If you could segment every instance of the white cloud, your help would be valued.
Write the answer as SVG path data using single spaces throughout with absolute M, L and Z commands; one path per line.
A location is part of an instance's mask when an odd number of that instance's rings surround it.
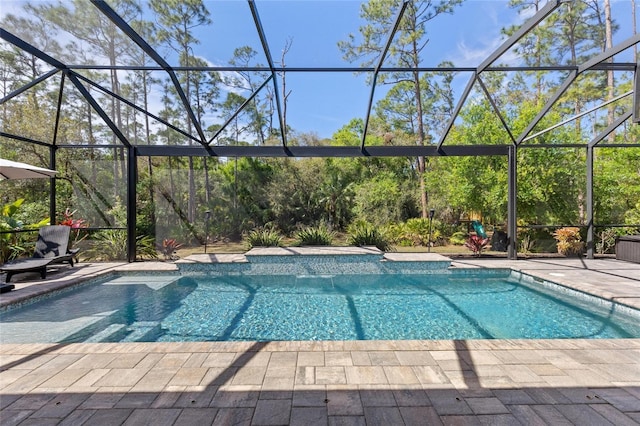
M 495 39 L 476 42 L 476 46 L 469 46 L 464 39 L 456 44 L 457 50 L 455 54 L 451 59 L 456 66 L 467 67 L 475 67 L 479 65 L 498 49 L 505 40 L 502 38 L 493 38 Z M 521 57 L 512 50 L 508 50 L 495 61 L 494 64 L 516 65 L 521 63 Z
M 457 66 L 468 67 L 475 67 L 479 65 L 497 50 L 508 37 L 495 30 L 499 28 L 508 28 L 514 25 L 521 26 L 536 13 L 535 8 L 529 7 L 519 12 L 505 8 L 503 2 L 480 2 L 481 12 L 483 18 L 481 27 L 469 27 L 469 31 L 462 31 L 459 41 L 456 45 L 456 50 L 451 54 L 449 59 Z M 517 65 L 522 62 L 521 57 L 513 51 L 513 47 L 499 57 L 493 64 Z

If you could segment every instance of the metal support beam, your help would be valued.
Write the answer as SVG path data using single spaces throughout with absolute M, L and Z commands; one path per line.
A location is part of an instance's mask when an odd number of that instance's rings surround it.
M 525 142 L 534 138 L 550 131 L 558 127 L 560 127 L 585 115 L 586 115 L 612 103 L 616 102 L 621 99 L 632 94 L 634 92 L 630 91 L 625 93 L 596 106 L 591 108 L 571 117 L 553 125 L 545 129 L 523 139 L 522 142 Z
M 582 64 L 576 70 L 572 71 L 568 77 L 547 102 L 543 108 L 529 124 L 525 130 L 518 136 L 516 143 L 519 144 L 536 136 L 527 137 L 527 136 L 558 100 L 575 80 L 579 74 L 591 69 L 595 69 L 600 66 L 603 62 L 621 51 L 626 49 L 640 42 L 640 35 L 636 35 L 596 56 Z M 638 93 L 637 88 L 635 93 Z
M 592 147 L 597 145 L 603 140 L 612 132 L 623 123 L 632 116 L 632 108 L 619 117 L 599 134 L 595 137 L 589 142 L 588 146 Z
M 29 83 L 13 91 L 6 96 L 0 100 L 0 105 L 3 104 L 14 97 L 19 95 L 24 92 L 50 77 L 59 72 L 59 69 L 52 69 L 52 70 L 33 80 Z
M 208 142 L 210 145 L 226 128 L 245 108 L 255 97 L 266 85 L 272 78 L 273 80 L 273 75 L 270 75 L 262 84 L 262 85 L 253 92 L 243 103 L 225 122 L 218 130 Z
M 510 145 L 508 152 L 508 189 L 507 212 L 507 223 L 508 245 L 507 254 L 509 259 L 517 259 L 517 145 Z
M 281 135 L 283 147 L 287 149 L 287 134 L 280 96 L 279 89 L 276 76 L 277 72 L 271 54 L 264 30 L 254 0 L 248 0 L 248 2 L 254 21 L 263 49 L 263 50 L 268 62 L 269 68 L 272 78 L 274 90 L 274 95 L 276 99 L 276 105 L 278 113 L 278 117 L 281 130 Z
M 200 138 L 200 143 L 206 146 L 206 137 L 185 93 L 174 71 L 168 63 L 145 40 L 108 5 L 106 1 L 102 0 L 90 0 L 94 5 L 148 55 L 162 67 L 168 74 L 186 110 L 190 120 L 194 126 Z
M 54 176 L 49 179 L 50 184 L 49 191 L 49 212 L 50 224 L 56 224 L 56 213 L 57 209 L 56 202 L 56 177 Z M 56 167 L 56 153 L 57 149 L 55 146 L 51 146 L 49 150 L 49 168 L 55 171 Z
M 136 148 L 129 146 L 127 149 L 127 208 L 127 258 L 128 262 L 134 262 L 136 259 L 136 211 L 137 193 L 136 189 L 137 177 L 137 157 Z
M 527 21 L 512 35 L 493 53 L 477 67 L 477 72 L 480 73 L 488 67 L 506 52 L 524 36 L 536 26 L 562 3 L 558 0 L 550 1 L 533 16 Z
M 18 37 L 10 33 L 4 29 L 0 27 L 0 37 L 6 41 L 14 45 L 24 51 L 53 66 L 58 69 L 65 69 L 68 67 L 66 65 L 35 47 Z
M 37 145 L 47 147 L 52 146 L 50 145 L 52 144 L 41 141 L 35 140 L 33 139 L 20 136 L 11 134 L 4 132 L 0 132 L 0 137 L 2 137 L 17 140 L 23 142 L 31 143 Z
M 640 123 L 640 60 L 636 66 L 634 74 L 635 78 L 634 79 L 634 87 L 633 108 L 633 123 Z
M 52 145 L 49 149 L 50 157 L 50 167 L 52 170 L 56 170 L 56 152 L 58 148 L 56 146 L 60 120 L 63 96 L 64 91 L 65 75 L 63 72 L 61 78 L 56 109 L 56 114 L 53 132 Z M 56 178 L 52 177 L 50 180 L 50 194 L 49 207 L 50 211 L 49 215 L 51 224 L 55 224 L 56 210 L 57 210 L 56 201 Z
M 569 75 L 562 84 L 548 100 L 543 108 L 538 113 L 534 119 L 530 121 L 525 130 L 520 134 L 516 140 L 516 145 L 520 145 L 524 141 L 527 136 L 533 129 L 546 115 L 553 106 L 575 80 L 578 74 L 574 69 Z
M 79 80 L 76 74 L 71 71 L 66 72 L 69 79 L 97 113 L 112 131 L 115 135 L 126 147 L 130 147 L 131 145 L 119 128 L 97 102 L 83 84 Z
M 495 113 L 498 117 L 503 126 L 508 134 L 511 140 L 513 145 L 516 145 L 516 141 L 508 125 L 492 96 L 485 85 L 479 75 L 477 79 Z
M 594 259 L 594 253 L 594 210 L 593 189 L 594 147 L 592 146 L 588 146 L 586 156 L 586 212 L 587 228 L 586 247 L 587 251 L 586 255 L 587 259 Z
M 446 146 L 439 149 L 434 145 L 424 146 L 411 145 L 403 146 L 367 146 L 364 153 L 359 146 L 292 146 L 287 148 L 280 146 L 215 146 L 218 157 L 246 157 L 253 158 L 286 157 L 344 158 L 363 157 L 406 157 L 429 156 L 504 156 L 508 154 L 509 145 L 470 145 Z M 136 147 L 138 156 L 209 156 L 208 152 L 201 147 L 193 146 L 163 146 L 141 145 Z
M 377 64 L 373 72 L 373 78 L 371 84 L 371 89 L 364 124 L 361 142 L 361 150 L 365 151 L 365 144 L 371 112 L 373 105 L 375 90 L 379 73 L 398 28 L 407 6 L 408 6 L 408 0 L 404 0 L 396 15 L 393 27 L 391 31 L 388 35 L 387 41 L 381 53 Z
M 442 134 L 441 135 L 437 144 L 438 149 L 441 148 L 453 125 L 468 97 L 474 85 L 478 75 L 474 73 L 470 78 L 449 120 Z
M 65 75 L 66 74 L 62 73 L 59 90 L 58 97 L 58 101 L 56 107 L 56 114 L 53 132 L 52 142 L 55 146 L 57 143 L 57 139 L 61 114 L 63 97 L 64 91 Z
M 578 74 L 582 73 L 603 62 L 621 52 L 635 45 L 636 44 L 640 43 L 640 33 L 639 33 L 608 49 L 603 52 L 587 61 L 578 67 Z
M 115 98 L 140 112 L 152 118 L 188 138 L 197 142 L 199 142 L 199 139 L 179 128 L 173 125 L 167 121 L 134 104 L 134 103 L 119 95 L 111 91 L 99 84 L 77 73 L 76 76 L 92 86 Z
M 357 67 L 350 66 L 338 67 L 309 67 L 287 66 L 274 66 L 273 70 L 277 72 L 306 73 L 371 73 L 375 71 L 375 66 Z M 264 66 L 246 66 L 209 65 L 207 66 L 171 66 L 172 71 L 200 71 L 223 72 L 270 72 L 271 68 Z M 477 67 L 464 67 L 448 66 L 429 66 L 383 67 L 379 70 L 386 73 L 411 71 L 436 73 L 446 71 L 453 73 L 464 72 L 477 72 Z M 577 71 L 578 65 L 515 66 L 507 65 L 489 66 L 482 71 L 509 72 L 542 71 Z M 67 64 L 67 68 L 73 70 L 112 70 L 135 71 L 165 71 L 161 66 L 142 65 L 138 66 L 130 65 L 99 65 Z M 619 62 L 613 63 L 605 62 L 593 66 L 591 70 L 606 71 L 634 71 L 636 62 Z

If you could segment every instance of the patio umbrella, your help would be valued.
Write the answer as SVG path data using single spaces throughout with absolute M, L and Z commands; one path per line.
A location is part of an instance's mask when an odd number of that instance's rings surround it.
M 0 180 L 5 179 L 18 179 L 41 178 L 53 177 L 58 171 L 38 167 L 27 164 L 26 163 L 16 162 L 0 158 Z

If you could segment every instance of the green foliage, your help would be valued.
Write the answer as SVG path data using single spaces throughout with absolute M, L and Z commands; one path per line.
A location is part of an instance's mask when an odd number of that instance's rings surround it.
M 373 225 L 365 221 L 360 220 L 351 224 L 348 229 L 348 244 L 355 246 L 375 246 L 380 250 L 386 252 L 391 251 L 392 247 L 389 241 L 380 231 L 380 230 Z
M 151 236 L 145 235 L 141 235 L 136 237 L 136 258 L 141 260 L 148 259 L 157 259 L 158 255 L 156 250 L 155 239 Z
M 326 226 L 322 224 L 314 227 L 306 227 L 300 230 L 296 234 L 296 244 L 300 246 L 331 246 L 334 235 Z
M 405 247 L 420 246 L 427 247 L 429 244 L 434 245 L 442 238 L 441 232 L 438 228 L 440 224 L 438 220 L 433 220 L 430 226 L 429 219 L 421 218 L 412 218 L 405 222 L 390 226 L 390 232 L 394 242 L 398 245 Z M 431 237 L 429 233 L 431 225 Z
M 451 237 L 449 238 L 449 242 L 454 245 L 464 245 L 468 237 L 468 235 L 466 232 L 458 231 L 454 233 L 453 233 Z
M 23 203 L 25 199 L 19 199 L 14 202 L 9 204 L 3 205 L 0 218 L 0 230 L 12 230 L 21 228 L 23 225 L 22 221 L 17 220 L 16 215 L 20 207 Z
M 4 231 L 0 235 L 0 263 L 15 259 L 29 253 L 35 245 L 35 241 L 32 233 L 14 232 L 10 232 L 23 230 L 36 229 L 49 224 L 49 219 L 46 218 L 37 223 L 30 224 L 26 224 L 18 217 L 22 208 L 27 206 L 22 198 L 12 203 L 4 205 L 0 211 L 0 231 Z
M 383 225 L 390 222 L 396 222 L 402 220 L 402 208 L 403 194 L 400 183 L 393 173 L 389 171 L 380 173 L 368 180 L 361 182 L 355 186 L 355 202 L 354 211 L 357 218 L 379 226 Z
M 127 233 L 123 230 L 103 230 L 95 233 L 92 237 L 92 242 L 91 247 L 81 252 L 82 257 L 91 261 L 103 261 L 126 260 L 127 256 Z M 158 255 L 156 250 L 155 241 L 152 236 L 143 235 L 136 237 L 136 257 L 139 259 L 157 259 Z
M 278 247 L 282 246 L 282 237 L 273 227 L 267 226 L 262 228 L 256 229 L 249 232 L 246 240 L 249 248 L 258 247 Z

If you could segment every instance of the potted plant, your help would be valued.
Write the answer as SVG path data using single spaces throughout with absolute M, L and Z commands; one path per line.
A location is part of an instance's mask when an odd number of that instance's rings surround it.
M 564 227 L 556 230 L 553 234 L 554 238 L 557 242 L 557 249 L 558 253 L 567 256 L 578 256 L 583 253 L 585 246 L 584 242 L 581 240 L 580 229 L 577 227 Z

